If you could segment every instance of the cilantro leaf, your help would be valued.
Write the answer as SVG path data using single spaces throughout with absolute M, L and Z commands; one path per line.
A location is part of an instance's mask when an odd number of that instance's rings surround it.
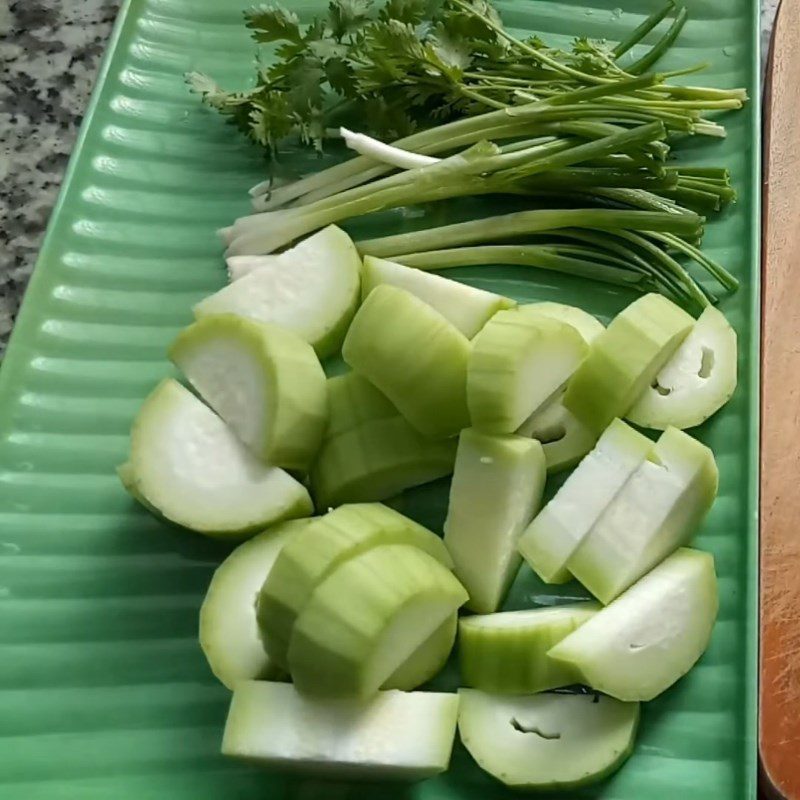
M 244 12 L 246 27 L 252 31 L 252 36 L 256 41 L 264 43 L 279 41 L 302 42 L 302 37 L 298 17 L 293 13 L 282 7 L 273 5 L 256 7 Z
M 336 39 L 340 40 L 348 34 L 360 28 L 367 20 L 373 0 L 332 0 L 329 5 L 328 14 L 328 20 L 331 32 Z

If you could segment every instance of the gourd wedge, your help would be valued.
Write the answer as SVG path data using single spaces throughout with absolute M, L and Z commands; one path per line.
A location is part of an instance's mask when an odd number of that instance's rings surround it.
M 411 691 L 432 679 L 445 665 L 453 648 L 458 626 L 458 614 L 453 614 L 443 622 L 391 676 L 384 682 L 382 689 L 399 689 L 405 691 Z
M 343 563 L 377 546 L 397 543 L 416 547 L 431 555 L 449 569 L 452 565 L 452 560 L 441 539 L 422 526 L 384 505 L 367 503 L 342 506 L 313 521 L 308 527 L 293 538 L 287 547 L 283 548 L 259 592 L 257 606 L 258 623 L 263 633 L 267 651 L 273 661 L 284 668 L 288 666 L 287 655 L 291 636 L 297 618 L 308 603 L 315 588 Z
M 263 644 L 256 617 L 256 601 L 261 587 L 281 549 L 291 537 L 310 524 L 310 520 L 291 520 L 273 526 L 234 549 L 215 571 L 200 609 L 199 622 L 199 642 L 211 669 L 215 676 L 230 690 L 243 680 L 267 679 L 275 676 L 279 669 L 268 658 Z
M 371 256 L 365 256 L 362 280 L 362 301 L 377 286 L 386 284 L 405 289 L 438 311 L 465 336 L 471 339 L 497 311 L 515 306 L 515 302 L 505 297 L 464 284 L 438 275 Z
M 455 735 L 459 695 L 446 693 L 383 691 L 368 700 L 311 698 L 300 693 L 290 684 L 248 681 L 238 685 L 234 693 L 225 728 L 222 745 L 222 754 L 272 769 L 293 771 L 327 777 L 385 779 L 417 781 L 447 770 Z
M 370 421 L 336 436 L 325 443 L 311 471 L 311 485 L 318 509 L 323 510 L 346 503 L 377 501 L 388 499 L 409 488 L 446 476 L 453 471 L 457 444 L 456 439 L 436 440 L 423 436 L 402 416 Z
M 306 471 L 318 450 L 327 420 L 327 394 L 325 374 L 312 347 L 293 333 L 273 325 L 228 314 L 205 317 L 182 331 L 170 348 L 169 356 L 201 396 L 255 454 L 267 463 L 288 469 Z
M 691 330 L 694 320 L 676 305 L 661 295 L 648 294 L 636 300 L 616 316 L 604 332 L 593 341 L 586 358 L 572 377 L 564 397 L 564 406 L 582 422 L 597 433 L 602 432 L 615 417 L 623 417 L 654 379 Z
M 370 697 L 467 598 L 467 593 L 449 570 L 438 561 L 416 547 L 393 544 L 373 548 L 344 562 L 316 587 L 294 625 L 288 652 L 289 671 L 298 690 L 313 695 Z
M 690 333 L 672 357 L 660 371 L 652 385 L 646 389 L 626 415 L 631 422 L 640 426 L 662 430 L 670 426 L 683 429 L 697 426 L 713 415 L 729 400 L 737 385 L 737 344 L 736 333 L 719 310 L 709 305 L 703 312 Z
M 686 548 L 681 548 L 646 575 L 610 604 L 550 650 L 550 657 L 577 671 L 583 682 L 600 691 L 624 701 L 649 701 L 663 692 L 690 670 L 708 646 L 718 609 L 718 590 L 712 554 Z
M 456 573 L 471 596 L 467 605 L 471 610 L 486 613 L 496 610 L 502 601 L 519 567 L 520 559 L 517 546 L 520 535 L 539 507 L 546 477 L 544 458 L 541 446 L 537 441 L 515 436 L 494 436 L 481 433 L 473 429 L 465 429 L 460 435 L 444 530 L 444 541 L 453 558 Z
M 488 694 L 472 689 L 460 689 L 459 732 L 464 745 L 481 768 L 509 787 L 524 790 L 559 790 L 574 789 L 597 782 L 616 771 L 632 753 L 639 718 L 639 703 L 622 703 L 609 697 L 583 694 L 548 693 L 519 696 L 501 696 Z
M 366 379 L 351 371 L 328 379 L 327 384 L 328 405 L 329 413 L 324 438 L 328 440 L 370 421 L 399 416 L 399 412 L 389 400 Z
M 579 307 L 553 302 L 546 301 L 522 305 L 518 307 L 522 311 L 540 314 L 568 324 L 575 328 L 588 346 L 605 330 L 605 326 L 595 317 Z
M 589 533 L 569 558 L 567 566 L 571 573 L 604 604 L 608 603 L 681 545 L 687 544 L 715 499 L 718 485 L 718 470 L 711 450 L 685 433 L 670 427 L 661 436 L 646 460 L 641 464 L 601 515 Z
M 528 418 L 518 430 L 517 435 L 529 437 L 538 440 L 542 445 L 548 474 L 555 474 L 575 466 L 585 455 L 591 451 L 597 441 L 597 435 L 564 407 L 562 392 L 549 400 Z
M 329 226 L 305 240 L 303 249 L 295 248 L 292 257 L 285 262 L 280 259 L 263 266 L 204 299 L 193 308 L 198 319 L 214 314 L 229 313 L 274 324 L 292 331 L 313 346 L 319 357 L 323 358 L 338 351 L 359 302 L 361 261 L 351 239 L 340 228 Z
M 416 430 L 430 438 L 446 438 L 454 435 L 469 424 L 466 402 L 466 375 L 470 341 L 436 310 L 405 290 L 387 285 L 381 285 L 372 290 L 357 313 L 346 337 L 342 352 L 345 362 L 384 393 Z
M 233 282 L 264 266 L 269 266 L 275 263 L 281 263 L 284 254 L 278 254 L 276 255 L 237 255 L 226 257 L 226 263 L 229 280 Z M 291 249 L 285 252 L 290 253 Z
M 498 694 L 530 694 L 569 685 L 577 682 L 574 671 L 548 658 L 547 652 L 557 643 L 594 615 L 600 607 L 597 603 L 585 602 L 533 609 L 463 617 L 459 623 L 459 662 L 461 679 L 467 686 Z
M 140 496 L 167 519 L 179 525 L 207 535 L 227 538 L 244 537 L 281 520 L 309 516 L 314 509 L 306 488 L 280 468 L 264 465 L 239 441 L 218 416 L 175 380 L 164 380 L 145 401 L 132 427 L 130 465 L 135 497 Z
M 582 337 L 571 325 L 536 313 L 526 313 L 519 308 L 496 313 L 474 339 L 467 377 L 467 398 L 473 427 L 488 433 L 513 433 L 538 409 L 564 386 L 584 357 L 587 347 Z
M 654 445 L 651 441 L 620 420 L 614 420 L 598 441 L 595 447 L 581 462 L 554 496 L 528 526 L 519 541 L 519 550 L 526 561 L 542 580 L 549 583 L 563 583 L 571 577 L 566 567 L 568 560 L 627 481 L 645 459 Z

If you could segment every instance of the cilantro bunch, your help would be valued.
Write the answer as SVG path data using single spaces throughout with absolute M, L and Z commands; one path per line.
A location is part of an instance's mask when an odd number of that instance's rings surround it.
M 255 85 L 249 90 L 225 91 L 207 76 L 193 72 L 188 78 L 193 89 L 201 93 L 205 102 L 230 119 L 241 131 L 274 154 L 281 140 L 295 133 L 305 142 L 321 148 L 327 130 L 344 119 L 357 118 L 377 135 L 395 139 L 438 121 L 485 110 L 485 99 L 471 89 L 465 75 L 481 59 L 502 60 L 509 45 L 492 27 L 501 25 L 497 12 L 483 0 L 470 0 L 466 10 L 452 0 L 389 0 L 377 10 L 372 0 L 332 0 L 325 16 L 318 17 L 303 28 L 295 14 L 275 4 L 245 11 L 246 24 L 257 43 L 277 43 L 275 62 L 267 66 L 258 63 Z
M 275 45 L 274 60 L 267 64 L 259 61 L 253 88 L 228 92 L 207 76 L 192 72 L 187 79 L 207 104 L 229 118 L 239 130 L 275 155 L 282 140 L 293 134 L 318 150 L 338 126 L 357 119 L 358 127 L 377 137 L 392 140 L 458 118 L 552 97 L 583 87 L 617 82 L 642 73 L 657 61 L 679 33 L 687 14 L 670 0 L 619 45 L 577 37 L 568 51 L 548 46 L 536 36 L 521 40 L 506 30 L 495 8 L 486 0 L 331 0 L 326 14 L 303 26 L 295 14 L 275 4 L 245 11 L 245 21 L 256 43 Z M 680 101 L 710 99 L 705 95 L 681 97 L 674 94 L 679 87 L 662 87 L 655 93 L 624 98 L 620 102 L 680 107 Z M 673 10 L 676 14 L 666 33 L 637 62 L 632 60 L 628 51 Z M 739 105 L 740 96 L 723 94 L 713 101 Z

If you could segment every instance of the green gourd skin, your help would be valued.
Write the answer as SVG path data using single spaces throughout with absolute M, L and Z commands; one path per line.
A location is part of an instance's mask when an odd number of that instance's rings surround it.
M 392 544 L 373 548 L 344 562 L 316 587 L 311 597 L 299 615 L 292 631 L 288 652 L 289 670 L 297 690 L 311 695 L 367 698 L 375 693 L 436 629 L 467 600 L 467 593 L 450 571 L 438 561 L 414 546 Z
M 463 617 L 459 623 L 459 662 L 461 679 L 464 685 L 496 694 L 530 694 L 573 684 L 577 680 L 574 670 L 549 658 L 546 653 L 556 644 L 593 616 L 600 608 L 599 604 L 586 602 L 533 609 Z
M 435 558 L 449 570 L 452 566 L 452 559 L 438 536 L 392 509 L 378 503 L 345 505 L 317 518 L 282 550 L 260 589 L 256 606 L 258 623 L 262 632 L 266 649 L 272 661 L 284 668 L 288 668 L 288 650 L 295 622 L 308 603 L 317 586 L 346 561 L 380 545 L 404 544 L 416 547 Z
M 336 436 L 324 443 L 310 474 L 312 490 L 317 509 L 321 511 L 347 503 L 380 501 L 388 499 L 409 488 L 432 481 L 452 473 L 456 455 L 457 443 L 455 439 L 435 440 L 422 435 L 404 418 L 398 415 L 366 422 Z
M 342 357 L 349 366 L 368 380 L 388 398 L 415 429 L 425 437 L 440 439 L 452 437 L 469 424 L 466 396 L 467 364 L 470 351 L 470 341 L 437 311 L 405 290 L 381 284 L 369 294 L 353 320 L 343 346 Z
M 593 340 L 587 356 L 575 373 L 566 390 L 564 405 L 582 422 L 599 434 L 617 417 L 623 417 L 652 382 L 692 329 L 695 321 L 687 313 L 661 295 L 647 294 L 637 299 L 615 317 L 603 333 Z
M 467 377 L 467 397 L 472 427 L 487 433 L 512 434 L 538 409 L 563 387 L 585 356 L 587 345 L 575 328 L 564 322 L 520 309 L 513 309 L 496 313 L 474 339 Z

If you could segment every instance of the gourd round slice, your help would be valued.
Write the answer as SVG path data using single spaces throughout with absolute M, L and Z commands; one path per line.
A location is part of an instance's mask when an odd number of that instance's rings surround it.
M 719 410 L 729 400 L 737 385 L 737 335 L 723 314 L 709 305 L 701 315 L 689 335 L 625 416 L 633 423 L 645 427 L 663 430 L 670 426 L 683 429 L 699 425 Z
M 508 298 L 421 270 L 370 256 L 365 256 L 362 280 L 362 301 L 377 286 L 386 284 L 405 289 L 438 311 L 465 336 L 471 339 L 498 310 L 515 307 L 516 303 Z
M 517 547 L 519 537 L 539 507 L 546 477 L 544 458 L 541 446 L 537 441 L 516 436 L 495 436 L 481 433 L 473 429 L 466 429 L 460 434 L 446 520 L 444 524 L 444 541 L 453 558 L 456 574 L 470 594 L 468 608 L 484 614 L 496 610 L 503 600 L 518 569 L 521 560 Z
M 193 309 L 198 319 L 214 314 L 229 313 L 274 324 L 292 331 L 312 345 L 320 358 L 337 352 L 359 303 L 361 261 L 352 241 L 340 228 L 329 226 L 310 237 L 284 257 L 264 265 L 201 301 Z
M 563 392 L 549 400 L 529 417 L 518 430 L 517 434 L 538 440 L 542 445 L 548 474 L 555 474 L 575 466 L 594 447 L 598 436 L 563 406 Z
M 470 350 L 469 340 L 435 309 L 405 290 L 382 284 L 371 291 L 356 315 L 345 340 L 342 352 L 344 361 L 383 392 L 415 429 L 430 438 L 448 438 L 469 425 L 466 401 L 467 362 Z
M 608 697 L 583 694 L 547 693 L 519 696 L 492 695 L 473 689 L 460 689 L 458 728 L 463 743 L 480 767 L 505 785 L 515 789 L 540 790 L 557 790 L 574 789 L 597 782 L 616 771 L 632 753 L 639 719 L 639 704 L 622 702 Z
M 575 328 L 588 345 L 604 331 L 605 327 L 597 318 L 578 307 L 549 301 L 526 304 L 519 306 L 521 311 L 540 314 L 566 323 Z
M 461 680 L 468 686 L 499 694 L 529 694 L 577 683 L 575 673 L 567 665 L 553 661 L 546 654 L 552 647 L 594 615 L 600 607 L 597 603 L 585 602 L 551 607 L 463 617 L 459 623 L 459 659 Z
M 589 533 L 606 508 L 649 454 L 654 444 L 649 439 L 620 420 L 614 420 L 600 438 L 592 451 L 584 458 L 558 491 L 533 520 L 524 532 L 519 542 L 520 553 L 532 569 L 547 583 L 563 583 L 571 578 L 567 565 L 570 557 Z
M 450 571 L 438 561 L 416 547 L 392 544 L 373 548 L 344 562 L 316 587 L 294 625 L 288 653 L 289 669 L 297 689 L 308 694 L 365 697 L 371 696 L 467 598 L 467 593 Z
M 453 614 L 443 622 L 391 676 L 384 683 L 381 689 L 399 689 L 405 691 L 411 691 L 432 679 L 445 665 L 453 648 L 458 626 L 458 614 Z
M 694 323 L 692 317 L 662 295 L 648 294 L 637 299 L 615 317 L 606 330 L 593 341 L 586 358 L 570 380 L 564 398 L 564 404 L 579 420 L 599 434 L 604 430 L 615 417 L 623 417 L 652 382 L 689 333 Z
M 684 432 L 670 427 L 661 436 L 646 459 L 639 466 L 601 515 L 591 530 L 567 561 L 567 569 L 600 601 L 607 604 L 678 547 L 688 543 L 716 497 L 718 485 L 718 471 L 712 451 L 707 447 Z
M 200 609 L 199 626 L 199 641 L 212 672 L 227 687 L 232 690 L 239 681 L 274 678 L 279 670 L 268 658 L 261 637 L 256 617 L 256 602 L 261 585 L 271 569 L 281 549 L 290 538 L 310 524 L 310 520 L 291 520 L 276 525 L 238 546 L 216 569 Z
M 587 346 L 578 332 L 569 324 L 537 314 L 513 309 L 496 313 L 474 339 L 467 377 L 467 398 L 473 427 L 489 433 L 514 433 L 539 408 L 565 384 L 585 356 Z
M 365 422 L 399 416 L 397 409 L 382 393 L 363 377 L 351 371 L 344 374 L 329 378 L 327 382 L 328 405 L 329 409 L 328 422 L 325 431 L 325 439 L 328 440 L 358 427 Z
M 318 450 L 327 420 L 327 398 L 326 377 L 313 348 L 295 334 L 273 325 L 228 314 L 207 316 L 183 330 L 169 349 L 169 356 L 201 396 L 255 454 L 267 463 L 288 469 L 306 471 Z
M 222 754 L 264 767 L 332 778 L 419 781 L 445 771 L 448 766 L 456 730 L 459 697 L 455 694 L 423 692 L 382 691 L 370 699 L 309 697 L 299 692 L 290 684 L 249 681 L 238 685 L 234 693 L 223 736 Z
M 576 670 L 583 682 L 600 691 L 625 701 L 648 701 L 659 695 L 690 670 L 708 646 L 718 609 L 718 590 L 712 554 L 682 547 L 642 578 L 624 593 L 549 651 L 550 657 Z
M 291 636 L 297 618 L 309 601 L 315 588 L 344 562 L 377 546 L 397 543 L 417 547 L 439 561 L 448 569 L 452 567 L 452 560 L 441 539 L 422 526 L 383 504 L 365 504 L 345 505 L 313 521 L 307 528 L 296 535 L 281 552 L 260 589 L 257 605 L 258 622 L 264 637 L 266 650 L 273 661 L 284 668 L 288 665 L 287 655 Z
M 348 503 L 386 500 L 409 488 L 446 476 L 452 472 L 456 454 L 457 443 L 455 439 L 435 440 L 422 436 L 403 416 L 370 421 L 332 438 L 324 444 L 311 472 L 311 485 L 318 508 L 325 509 Z
M 227 538 L 246 536 L 281 520 L 309 516 L 314 510 L 306 488 L 281 469 L 264 465 L 240 442 L 220 418 L 180 384 L 170 379 L 162 382 L 144 402 L 132 428 L 130 464 L 135 486 L 135 494 L 140 495 L 165 518 L 182 526 L 207 535 Z

